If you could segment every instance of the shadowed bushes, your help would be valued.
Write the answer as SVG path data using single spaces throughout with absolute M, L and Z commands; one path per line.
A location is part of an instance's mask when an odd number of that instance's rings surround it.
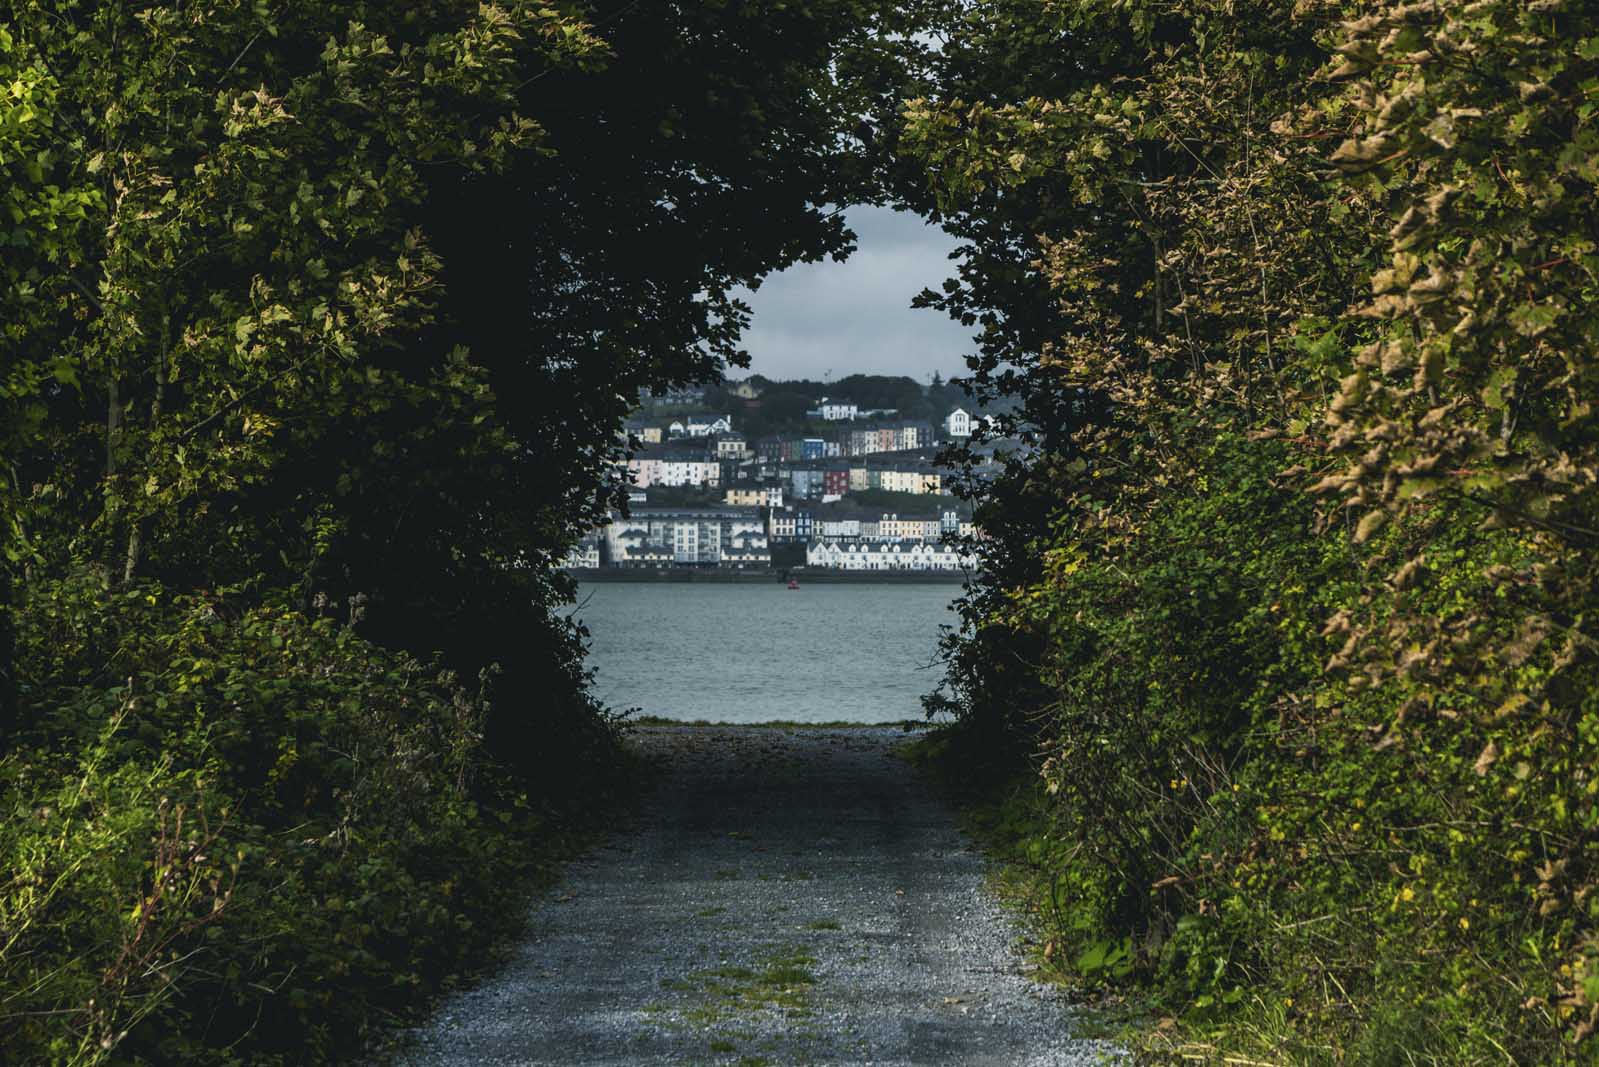
M 364 1040 L 459 971 L 515 913 L 512 895 L 635 777 L 618 759 L 614 723 L 589 693 L 581 630 L 563 617 L 574 587 L 558 566 L 569 546 L 625 500 L 621 424 L 640 392 L 714 380 L 748 358 L 737 345 L 749 311 L 734 295 L 784 265 L 845 253 L 853 236 L 829 206 L 877 196 L 884 151 L 859 143 L 886 121 L 920 44 L 899 5 L 845 1 L 719 5 L 317 2 L 123 5 L 68 1 L 9 4 L 0 26 L 0 246 L 0 811 L 0 1060 L 28 1063 L 347 1063 Z
M 535 859 L 554 856 L 575 814 L 613 802 L 616 792 L 598 786 L 529 803 L 526 786 L 503 781 L 485 759 L 482 734 L 488 678 L 471 687 L 404 654 L 384 651 L 358 638 L 345 623 L 266 607 L 236 610 L 217 599 L 169 594 L 151 582 L 116 591 L 84 575 L 67 584 L 39 587 L 19 615 L 25 642 L 51 641 L 68 670 L 23 679 L 29 704 L 38 710 L 27 747 L 0 763 L 8 809 L 0 839 L 4 862 L 0 1043 L 21 1062 L 320 1062 L 353 1056 L 376 1021 L 408 1012 L 517 919 L 515 899 Z M 617 751 L 581 736 L 563 756 L 621 782 Z M 87 662 L 141 664 L 137 679 L 80 684 Z

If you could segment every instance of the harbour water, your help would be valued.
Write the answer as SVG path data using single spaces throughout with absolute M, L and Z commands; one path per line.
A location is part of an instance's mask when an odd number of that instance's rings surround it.
M 961 591 L 953 584 L 813 584 L 791 591 L 780 584 L 618 583 L 583 584 L 573 613 L 590 629 L 596 695 L 612 709 L 637 708 L 643 714 L 678 720 L 741 723 L 781 720 L 801 722 L 885 722 L 923 718 L 919 698 L 934 689 L 943 675 L 937 648 L 941 628 L 958 622 L 949 604 Z

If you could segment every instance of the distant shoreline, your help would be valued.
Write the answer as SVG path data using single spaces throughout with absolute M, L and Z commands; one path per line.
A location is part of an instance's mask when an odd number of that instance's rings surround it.
M 793 578 L 802 585 L 809 584 L 961 584 L 973 575 L 957 571 L 857 571 L 835 570 L 733 570 L 668 567 L 664 568 L 573 568 L 567 572 L 584 582 L 673 582 L 702 583 L 774 584 Z

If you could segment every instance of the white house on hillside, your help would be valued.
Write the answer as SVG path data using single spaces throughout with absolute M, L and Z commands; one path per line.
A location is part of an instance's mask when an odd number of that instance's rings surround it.
M 852 421 L 860 416 L 860 410 L 857 404 L 831 401 L 827 398 L 823 397 L 818 408 L 806 411 L 807 417 L 814 418 L 819 418 L 825 421 Z
M 753 453 L 749 448 L 745 436 L 736 432 L 722 432 L 717 436 L 716 445 L 716 454 L 719 459 L 730 459 L 739 460 L 753 457 Z
M 732 421 L 730 416 L 726 415 L 713 417 L 704 416 L 692 416 L 688 418 L 685 427 L 686 435 L 691 438 L 696 438 L 729 433 L 732 429 Z
M 964 438 L 972 435 L 973 421 L 971 415 L 963 409 L 957 407 L 944 419 L 944 425 L 947 435 L 954 438 Z

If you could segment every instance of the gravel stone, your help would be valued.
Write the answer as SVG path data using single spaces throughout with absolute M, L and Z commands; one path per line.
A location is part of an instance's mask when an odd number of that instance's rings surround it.
M 408 1067 L 531 1065 L 965 1065 L 1083 1067 L 1122 1059 L 1114 1045 L 1071 1036 L 1074 1012 L 1053 989 L 1030 980 L 1014 947 L 1020 932 L 984 885 L 984 863 L 946 809 L 892 751 L 906 736 L 897 728 L 665 727 L 639 728 L 636 738 L 663 774 L 635 825 L 571 866 L 563 883 L 534 903 L 527 931 L 502 970 L 444 1002 L 430 1023 L 412 1033 L 395 1060 Z

